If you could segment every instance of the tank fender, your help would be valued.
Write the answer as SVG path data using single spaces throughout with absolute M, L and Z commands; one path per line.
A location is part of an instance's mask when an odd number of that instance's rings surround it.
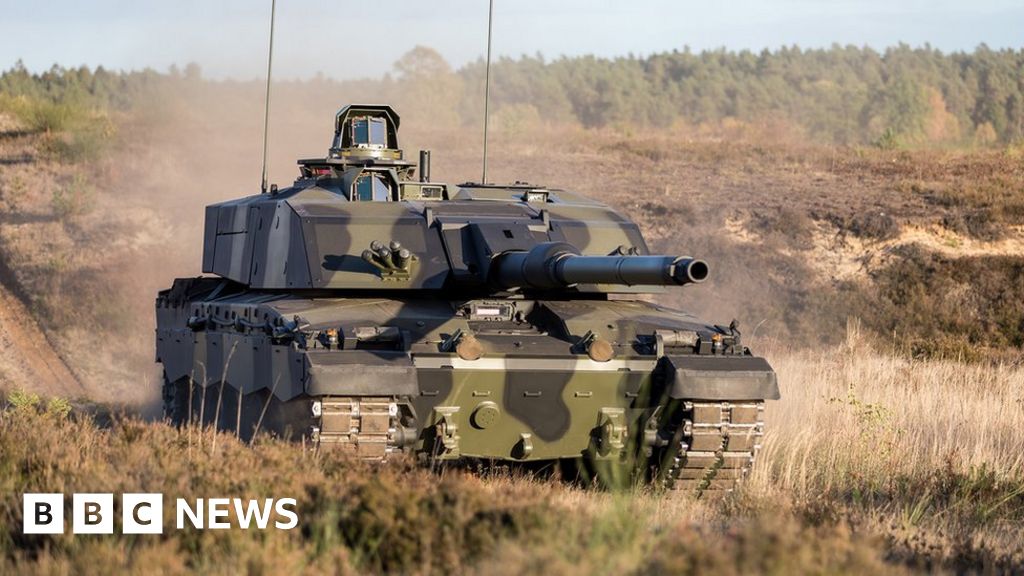
M 765 399 L 776 400 L 781 398 L 776 374 L 765 358 L 750 356 L 717 356 L 669 355 L 662 357 L 660 369 L 664 370 L 670 398 L 678 399 L 725 400 L 754 400 Z
M 419 392 L 417 374 L 411 358 L 405 352 L 372 350 L 334 351 L 317 351 L 306 351 L 308 381 L 306 385 L 306 394 L 313 396 L 363 396 L 367 395 L 388 396 L 416 396 Z

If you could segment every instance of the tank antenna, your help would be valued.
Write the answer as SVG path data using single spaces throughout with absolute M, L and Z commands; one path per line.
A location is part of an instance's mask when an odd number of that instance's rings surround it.
M 481 184 L 487 183 L 487 159 L 488 137 L 489 113 L 490 72 L 491 58 L 492 35 L 493 13 L 494 0 L 489 0 L 488 24 L 487 47 L 486 62 L 485 87 L 484 133 L 483 138 L 483 158 L 482 175 Z
M 261 192 L 266 194 L 268 187 L 268 175 L 267 166 L 268 144 L 269 116 L 271 93 L 271 79 L 275 15 L 276 9 L 276 0 L 272 0 L 268 57 L 267 70 L 267 79 L 265 101 L 264 128 L 262 158 L 262 173 Z

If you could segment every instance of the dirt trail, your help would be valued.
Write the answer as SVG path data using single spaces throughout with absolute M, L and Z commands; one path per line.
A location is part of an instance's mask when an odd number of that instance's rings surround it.
M 86 390 L 58 353 L 54 350 L 42 329 L 19 295 L 13 272 L 0 259 L 0 387 L 9 391 L 22 390 L 46 396 L 59 396 L 74 398 L 86 396 Z M 35 151 L 27 134 L 6 115 L 0 115 L 0 175 L 33 162 Z M 0 217 L 0 226 L 13 225 L 4 219 Z
M 42 330 L 20 300 L 0 283 L 0 384 L 4 384 L 10 389 L 20 389 L 48 396 L 79 397 L 85 395 L 86 391 L 58 354 L 53 351 Z

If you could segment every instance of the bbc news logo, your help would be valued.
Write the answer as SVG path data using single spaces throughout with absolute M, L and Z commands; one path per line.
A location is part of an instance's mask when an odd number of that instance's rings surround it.
M 231 498 L 198 498 L 193 502 L 177 497 L 174 507 L 176 529 L 181 530 L 190 527 L 196 529 L 266 529 L 271 526 L 277 529 L 289 530 L 298 526 L 297 503 L 293 498 L 250 500 Z M 164 495 L 157 493 L 124 493 L 120 500 L 121 534 L 162 534 L 164 529 Z M 72 495 L 71 518 L 71 531 L 75 534 L 114 534 L 115 496 L 110 493 L 77 493 Z M 65 530 L 65 496 L 60 493 L 25 493 L 23 497 L 23 534 L 63 534 Z

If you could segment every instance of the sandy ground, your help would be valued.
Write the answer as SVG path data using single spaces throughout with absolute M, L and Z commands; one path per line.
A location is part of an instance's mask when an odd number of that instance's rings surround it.
M 40 394 L 75 398 L 86 394 L 86 390 L 49 343 L 43 331 L 19 299 L 10 293 L 4 286 L 0 284 L 0 378 L 13 391 L 23 387 Z

